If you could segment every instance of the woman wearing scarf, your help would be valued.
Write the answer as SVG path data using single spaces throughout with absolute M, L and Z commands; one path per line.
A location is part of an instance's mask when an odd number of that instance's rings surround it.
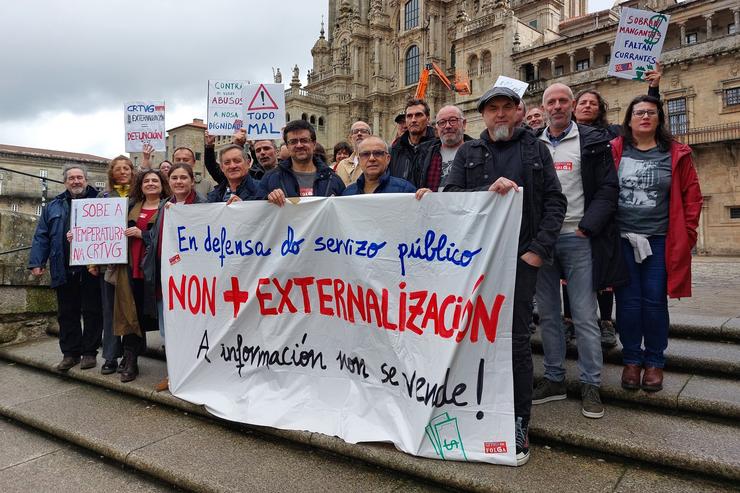
M 100 271 L 104 271 L 105 275 L 100 277 L 102 297 L 103 319 L 102 352 L 105 361 L 101 369 L 102 374 L 111 374 L 117 371 L 119 359 L 123 353 L 121 338 L 113 333 L 113 307 L 115 292 L 114 266 L 100 266 Z M 98 198 L 124 198 L 128 197 L 134 178 L 134 165 L 128 157 L 120 155 L 110 161 L 107 172 L 108 176 L 107 189 L 99 194 Z M 99 270 L 98 266 L 89 266 L 90 273 L 95 273 Z
M 153 287 L 146 283 L 142 265 L 151 231 L 157 220 L 161 200 L 171 195 L 169 186 L 158 171 L 148 170 L 137 175 L 135 183 L 130 195 L 128 220 L 129 227 L 123 232 L 129 240 L 129 261 L 127 266 L 118 266 L 116 270 L 116 284 L 114 308 L 114 333 L 122 337 L 124 358 L 120 372 L 122 382 L 133 381 L 138 375 L 138 358 L 146 349 L 146 331 L 158 330 L 157 321 L 156 299 Z

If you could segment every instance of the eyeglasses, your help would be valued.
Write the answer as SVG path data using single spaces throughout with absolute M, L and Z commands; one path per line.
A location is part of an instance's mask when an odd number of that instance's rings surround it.
M 463 120 L 464 119 L 456 118 L 458 117 L 454 117 L 444 120 L 439 120 L 435 123 L 438 127 L 443 128 L 449 124 L 449 125 L 454 127 L 455 126 Z
M 360 159 L 369 159 L 371 155 L 377 159 L 382 159 L 385 155 L 389 154 L 384 150 L 374 150 L 372 151 L 363 151 L 358 153 Z
M 370 135 L 371 132 L 370 129 L 364 128 L 354 128 L 356 129 L 352 129 L 351 132 L 352 135 L 356 135 L 361 134 Z
M 637 110 L 633 111 L 633 117 L 639 118 L 643 118 L 646 115 L 652 118 L 658 114 L 659 113 L 655 110 Z
M 306 145 L 312 142 L 311 138 L 307 138 L 303 137 L 305 138 L 299 138 L 291 139 L 286 142 L 288 146 L 294 146 L 299 144 Z

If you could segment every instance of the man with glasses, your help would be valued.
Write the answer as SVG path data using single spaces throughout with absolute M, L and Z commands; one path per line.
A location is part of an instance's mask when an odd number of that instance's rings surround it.
M 417 190 L 410 182 L 390 175 L 386 173 L 390 160 L 387 144 L 381 139 L 377 137 L 369 137 L 360 143 L 357 152 L 362 173 L 355 182 L 346 188 L 342 195 L 353 195 L 377 193 L 413 193 Z
M 430 117 L 430 108 L 426 101 L 419 99 L 411 99 L 407 101 L 405 110 L 407 129 L 397 142 L 391 149 L 390 175 L 412 182 L 415 186 L 419 185 L 418 159 L 419 151 L 419 144 L 435 138 L 434 129 L 428 125 Z
M 359 159 L 357 155 L 358 146 L 364 139 L 372 135 L 371 127 L 366 122 L 360 121 L 356 121 L 351 127 L 348 139 L 353 148 L 353 153 L 348 158 L 344 159 L 337 164 L 336 171 L 337 175 L 341 178 L 345 185 L 348 186 L 356 181 L 362 173 L 359 163 Z
M 288 148 L 289 158 L 279 162 L 276 169 L 264 176 L 260 183 L 259 197 L 279 206 L 284 206 L 287 197 L 325 196 L 341 195 L 345 188 L 344 183 L 331 169 L 328 165 L 318 158 L 314 158 L 314 150 L 316 142 L 316 135 L 315 130 L 311 124 L 303 120 L 295 120 L 288 123 L 283 130 L 283 138 Z
M 426 188 L 432 191 L 442 191 L 447 176 L 458 149 L 466 142 L 473 139 L 465 133 L 466 121 L 461 110 L 457 106 L 449 105 L 441 108 L 437 114 L 436 126 L 439 138 L 425 142 L 419 146 L 419 163 L 418 168 L 419 176 L 418 183 L 421 188 Z
M 566 341 L 561 316 L 560 280 L 563 276 L 567 282 L 569 303 L 575 328 L 579 376 L 581 384 L 582 414 L 589 418 L 601 418 L 605 413 L 600 398 L 601 371 L 603 365 L 600 328 L 597 322 L 597 290 L 624 283 L 626 270 L 622 267 L 618 233 L 615 216 L 618 196 L 618 182 L 609 142 L 610 137 L 604 129 L 578 124 L 571 119 L 575 101 L 571 88 L 557 82 L 543 92 L 543 106 L 550 124 L 539 134 L 539 140 L 546 145 L 552 156 L 557 175 L 567 200 L 567 208 L 564 220 L 554 247 L 553 262 L 542 266 L 537 278 L 536 297 L 543 343 L 545 378 L 534 388 L 532 404 L 541 404 L 566 398 L 565 369 Z

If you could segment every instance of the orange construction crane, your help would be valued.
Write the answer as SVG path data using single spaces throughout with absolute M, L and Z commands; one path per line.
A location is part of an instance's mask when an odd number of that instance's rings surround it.
M 448 89 L 462 95 L 470 95 L 471 93 L 469 81 L 467 77 L 461 78 L 456 73 L 454 85 L 435 62 L 427 63 L 421 74 L 415 96 L 416 99 L 424 99 L 428 87 L 430 75 L 433 74 L 437 76 L 445 86 Z

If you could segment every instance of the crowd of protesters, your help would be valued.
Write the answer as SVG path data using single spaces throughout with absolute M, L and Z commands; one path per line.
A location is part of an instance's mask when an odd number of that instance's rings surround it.
M 50 262 L 51 286 L 56 289 L 59 305 L 60 345 L 63 356 L 57 370 L 67 371 L 79 363 L 82 369 L 94 368 L 102 336 L 103 374 L 118 372 L 123 383 L 138 376 L 138 359 L 146 349 L 146 332 L 158 329 L 165 338 L 159 273 L 163 217 L 171 206 L 263 199 L 282 207 L 288 198 L 383 193 L 414 193 L 419 201 L 426 193 L 481 191 L 503 194 L 524 191 L 513 309 L 512 356 L 518 465 L 529 460 L 528 430 L 531 406 L 566 398 L 565 367 L 566 347 L 576 341 L 583 416 L 596 419 L 605 415 L 600 395 L 603 348 L 616 345 L 615 329 L 623 346 L 623 388 L 661 391 L 668 330 L 667 297 L 691 296 L 690 268 L 702 198 L 689 147 L 672 139 L 658 91 L 659 71 L 648 72 L 649 94 L 636 97 L 628 106 L 621 126 L 607 122 L 607 103 L 595 89 L 575 94 L 564 84 L 553 84 L 544 91 L 542 105 L 528 110 L 516 92 L 504 87 L 493 87 L 480 97 L 477 108 L 486 127 L 477 139 L 465 134 L 466 120 L 458 106 L 443 106 L 433 120 L 429 106 L 424 100 L 410 99 L 396 121 L 398 129 L 391 145 L 374 135 L 370 124 L 356 120 L 348 130 L 347 141 L 335 144 L 331 163 L 319 148 L 314 127 L 304 120 L 291 121 L 282 129 L 283 143 L 267 140 L 248 142 L 243 130 L 215 156 L 215 139 L 206 132 L 204 162 L 216 185 L 206 198 L 194 191 L 194 151 L 180 147 L 156 169 L 150 166 L 148 148 L 142 169 L 135 170 L 130 158 L 118 156 L 109 163 L 107 190 L 98 194 L 87 182 L 87 171 L 78 164 L 62 170 L 66 191 L 51 201 L 40 216 L 28 267 L 38 276 Z M 72 198 L 129 197 L 128 265 L 69 267 L 69 211 Z M 535 299 L 544 352 L 544 379 L 534 386 L 529 332 Z M 168 389 L 166 377 L 156 389 Z M 616 321 L 611 318 L 616 293 Z

